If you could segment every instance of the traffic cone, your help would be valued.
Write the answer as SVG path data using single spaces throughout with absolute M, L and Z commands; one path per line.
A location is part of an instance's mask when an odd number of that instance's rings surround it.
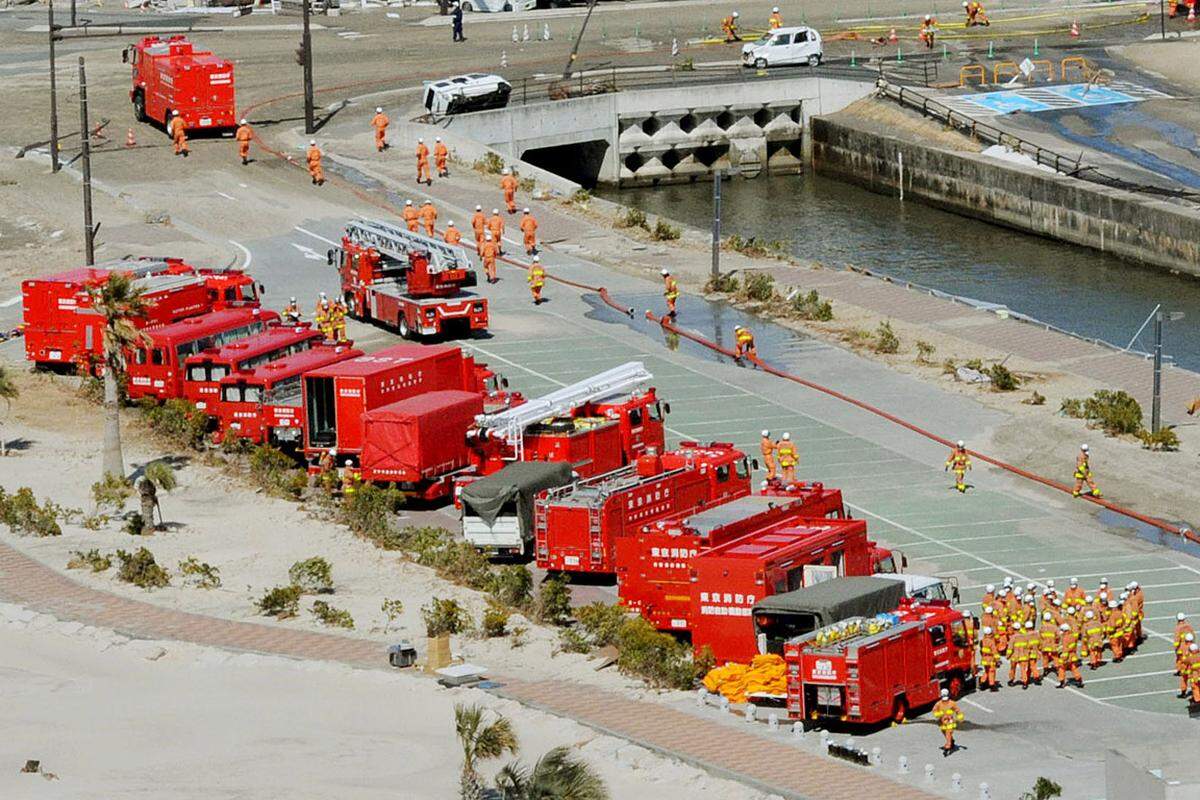
M 128 148 L 136 147 L 136 142 L 132 128 L 127 128 L 127 135 L 125 145 Z
M 889 43 L 894 44 L 898 42 L 898 38 L 895 27 L 890 30 L 888 39 Z
M 1079 38 L 1080 34 L 1079 26 L 1077 21 L 1073 21 L 1071 26 L 1070 33 L 1071 38 Z
M 517 26 L 513 24 L 511 36 L 511 41 L 515 43 L 519 41 L 519 35 Z
M 500 67 L 505 69 L 508 65 L 506 51 L 502 50 L 500 62 Z

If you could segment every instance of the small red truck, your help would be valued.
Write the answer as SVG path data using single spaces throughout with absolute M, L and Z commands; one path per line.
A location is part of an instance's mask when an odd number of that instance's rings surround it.
M 478 391 L 446 390 L 427 392 L 367 411 L 364 415 L 364 433 L 359 475 L 365 481 L 395 483 L 401 491 L 428 500 L 443 496 L 451 491 L 448 477 L 471 466 L 475 457 L 465 434 L 484 409 L 483 397 Z
M 186 36 L 180 34 L 167 37 L 147 36 L 122 51 L 122 61 L 131 65 L 132 81 L 130 95 L 135 117 L 139 122 L 151 121 L 167 126 L 176 110 L 188 130 L 233 130 L 238 124 L 235 97 L 234 64 L 209 52 L 196 49 Z
M 617 575 L 619 564 L 627 563 L 618 556 L 621 541 L 648 523 L 750 494 L 750 466 L 745 455 L 728 443 L 713 442 L 707 445 L 685 440 L 676 449 L 662 454 L 647 453 L 626 467 L 547 491 L 534 504 L 532 535 L 537 566 L 547 570 Z M 469 531 L 475 519 L 464 511 L 464 527 Z
M 364 355 L 362 351 L 347 346 L 316 343 L 312 348 L 248 369 L 244 367 L 220 380 L 220 398 L 205 410 L 218 421 L 213 441 L 220 444 L 227 435 L 240 436 L 255 444 L 266 443 L 294 448 L 302 444 L 304 421 L 302 398 L 302 380 L 305 373 Z
M 182 397 L 185 374 L 184 364 L 189 357 L 212 348 L 219 348 L 229 343 L 262 333 L 270 324 L 279 322 L 279 313 L 254 307 L 225 309 L 193 317 L 146 331 L 149 341 L 138 347 L 127 358 L 128 396 L 131 401 L 146 397 L 162 400 Z
M 212 271 L 198 269 L 178 259 L 127 257 L 22 282 L 23 320 L 26 358 L 40 367 L 95 366 L 101 359 L 103 318 L 93 310 L 93 294 L 116 272 L 130 276 L 149 306 L 146 316 L 134 322 L 140 328 L 149 329 L 215 310 L 231 307 L 253 307 L 259 304 L 257 286 L 249 276 L 238 270 Z
M 342 294 L 350 315 L 356 319 L 375 322 L 396 330 L 404 338 L 432 337 L 447 333 L 467 335 L 486 330 L 488 325 L 487 299 L 466 289 L 477 284 L 477 277 L 465 250 L 460 246 L 433 239 L 387 222 L 356 220 L 347 225 L 340 248 L 328 250 L 327 262 L 338 269 Z
M 865 726 L 902 721 L 913 711 L 933 704 L 945 687 L 956 700 L 973 682 L 974 646 L 967 633 L 962 613 L 944 601 L 923 602 L 905 599 L 893 612 L 870 616 L 854 616 L 791 639 L 783 646 L 787 681 L 787 709 L 789 718 L 803 721 L 806 726 L 826 720 Z
M 183 397 L 192 402 L 200 409 L 212 414 L 210 408 L 216 404 L 220 390 L 220 381 L 227 376 L 242 370 L 251 370 L 260 365 L 307 350 L 323 341 L 323 334 L 306 324 L 271 326 L 261 333 L 201 352 L 186 359 Z

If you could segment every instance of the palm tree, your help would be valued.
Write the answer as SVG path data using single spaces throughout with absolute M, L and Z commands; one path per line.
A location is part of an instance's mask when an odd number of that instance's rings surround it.
M 0 365 L 0 399 L 4 400 L 6 405 L 6 409 L 10 411 L 12 400 L 16 399 L 19 395 L 19 389 L 4 365 Z M 0 435 L 0 456 L 6 455 L 6 444 L 4 438 Z
M 148 304 L 128 274 L 113 271 L 105 282 L 91 292 L 94 308 L 105 320 L 103 332 L 104 362 L 104 395 L 103 404 L 105 420 L 103 455 L 103 474 L 123 478 L 125 474 L 119 427 L 119 382 L 124 369 L 126 351 L 148 342 L 148 337 L 135 324 L 135 320 L 145 316 Z
M 560 746 L 549 751 L 537 762 L 531 771 L 527 771 L 517 762 L 506 765 L 497 776 L 496 786 L 502 800 L 608 800 L 609 795 L 603 780 L 583 761 L 575 757 L 567 747 Z
M 490 724 L 484 725 L 484 709 L 478 705 L 466 706 L 455 704 L 456 734 L 463 748 L 464 759 L 460 782 L 460 800 L 482 800 L 484 794 L 482 781 L 476 770 L 477 762 L 486 759 L 498 758 L 506 752 L 516 754 L 519 745 L 510 720 L 498 714 Z

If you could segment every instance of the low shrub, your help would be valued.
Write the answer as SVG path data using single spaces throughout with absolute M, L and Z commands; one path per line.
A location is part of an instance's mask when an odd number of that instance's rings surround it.
M 559 626 L 567 624 L 571 616 L 571 593 L 566 575 L 558 574 L 547 578 L 540 586 L 535 606 L 535 615 L 538 621 L 547 624 Z
M 1046 400 L 1045 396 L 1041 395 L 1038 391 L 1034 390 L 1029 397 L 1022 401 L 1023 404 L 1037 406 L 1041 406 L 1045 404 Z
M 788 315 L 798 319 L 813 321 L 831 321 L 834 317 L 831 303 L 827 300 L 822 300 L 815 289 L 806 294 L 797 291 L 788 303 Z
M 27 487 L 22 487 L 10 494 L 0 487 L 0 520 L 15 534 L 27 534 L 42 537 L 62 535 L 62 530 L 58 521 L 64 510 L 48 499 L 39 504 L 31 489 Z
M 494 598 L 490 598 L 481 618 L 480 629 L 483 636 L 487 638 L 497 638 L 506 635 L 508 620 L 511 614 L 507 607 L 500 603 Z
M 470 619 L 466 610 L 456 600 L 433 597 L 428 604 L 422 607 L 421 613 L 426 629 L 427 636 L 432 637 L 461 633 L 470 629 Z
M 450 532 L 444 528 L 432 527 L 419 527 L 409 526 L 397 532 L 390 542 L 393 546 L 386 549 L 395 549 L 403 551 L 419 564 L 430 565 L 440 551 L 446 547 L 452 540 Z
M 222 583 L 219 573 L 219 569 L 205 562 L 201 562 L 192 555 L 178 563 L 178 571 L 183 577 L 184 585 L 202 589 L 210 589 L 220 587 Z
M 739 298 L 746 301 L 767 302 L 776 297 L 775 278 L 769 274 L 760 272 L 746 274 L 738 294 Z
M 112 565 L 111 557 L 101 554 L 96 548 L 86 551 L 72 550 L 70 559 L 67 564 L 67 569 L 81 569 L 86 567 L 97 573 L 108 570 Z
M 283 452 L 267 444 L 263 444 L 254 448 L 250 453 L 248 461 L 250 479 L 259 487 L 272 496 L 296 499 L 302 496 L 307 486 L 307 477 L 305 471 L 297 468 L 294 460 Z
M 688 648 L 670 635 L 658 631 L 641 616 L 624 621 L 617 638 L 619 652 L 617 666 L 622 673 L 640 678 L 653 688 L 690 689 L 694 685 L 696 670 Z
M 898 352 L 900 348 L 900 340 L 887 320 L 879 324 L 874 336 L 875 340 L 873 347 L 876 353 L 885 354 L 893 354 Z
M 1125 434 L 1134 434 L 1141 430 L 1143 416 L 1140 404 L 1131 396 L 1123 391 L 1099 390 L 1084 401 L 1083 408 L 1084 417 L 1097 425 L 1110 435 Z
M 724 247 L 752 258 L 775 257 L 786 255 L 790 243 L 785 240 L 768 240 L 755 237 L 743 237 L 734 233 L 725 240 Z
M 972 358 L 965 362 L 964 366 L 969 369 L 979 372 L 983 372 L 983 363 L 981 358 Z
M 120 512 L 134 492 L 133 482 L 123 476 L 105 473 L 103 480 L 93 483 L 91 489 L 93 500 L 97 509 L 110 509 L 115 512 Z
M 592 196 L 587 190 L 582 188 L 577 190 L 567 199 L 567 203 L 578 207 L 582 209 L 586 210 L 590 204 Z
M 167 571 L 156 563 L 154 556 L 147 548 L 143 547 L 131 553 L 119 549 L 115 552 L 119 563 L 117 575 L 119 580 L 147 589 L 163 587 L 169 585 L 169 575 Z
M 295 562 L 289 569 L 289 577 L 291 584 L 299 588 L 305 594 L 329 594 L 334 592 L 331 564 L 321 557 L 312 557 L 306 560 Z
M 730 294 L 736 292 L 738 288 L 738 278 L 732 273 L 721 273 L 714 277 L 710 278 L 703 289 L 707 293 L 717 293 Z
M 529 630 L 528 626 L 522 625 L 514 625 L 509 631 L 509 636 L 510 646 L 515 649 L 524 646 L 527 642 L 526 638 L 528 634 Z
M 256 602 L 256 606 L 263 615 L 284 619 L 296 616 L 298 609 L 299 600 L 303 593 L 300 587 L 292 585 L 274 587 L 265 591 L 262 597 Z
M 139 403 L 145 422 L 152 431 L 178 446 L 200 451 L 205 448 L 210 422 L 210 418 L 189 401 L 181 398 L 175 398 L 159 403 L 151 398 L 143 398 Z
M 315 600 L 310 610 L 315 617 L 326 626 L 348 629 L 353 629 L 355 625 L 351 614 L 347 610 L 335 608 L 325 601 L 321 600 Z
M 139 536 L 152 534 L 154 530 L 153 525 L 148 524 L 140 512 L 132 512 L 124 518 L 123 532 L 132 536 Z
M 1175 431 L 1173 426 L 1163 426 L 1156 434 L 1144 428 L 1139 431 L 1137 435 L 1146 449 L 1161 451 L 1173 451 L 1178 450 L 1180 443 L 1179 438 Z
M 393 530 L 393 522 L 396 513 L 405 503 L 405 495 L 393 485 L 383 487 L 368 483 L 364 483 L 354 492 L 343 498 L 340 510 L 341 522 L 354 532 L 376 541 L 385 540 Z
M 1059 413 L 1068 417 L 1080 419 L 1084 417 L 1083 400 L 1076 398 L 1065 398 L 1061 401 Z
M 947 358 L 942 363 L 942 373 L 946 375 L 953 375 L 957 372 L 958 366 L 957 362 L 952 358 Z
M 1002 363 L 996 363 L 983 371 L 991 378 L 991 386 L 993 390 L 1003 392 L 1012 391 L 1018 388 L 1020 384 L 1020 380 L 1009 370 Z
M 221 452 L 227 455 L 247 455 L 254 449 L 255 445 L 249 438 L 240 435 L 233 431 L 229 431 L 223 436 L 220 447 Z
M 518 177 L 518 190 L 524 193 L 529 194 L 533 193 L 536 187 L 536 182 L 534 178 L 530 177 Z
M 588 654 L 592 652 L 594 646 L 586 633 L 580 627 L 566 627 L 559 630 L 559 638 L 560 646 L 563 652 L 581 654 Z
M 680 239 L 681 235 L 681 229 L 677 226 L 672 225 L 660 218 L 656 222 L 654 227 L 651 232 L 652 239 L 656 241 L 672 241 Z
M 639 228 L 649 231 L 649 226 L 647 217 L 644 211 L 634 208 L 624 208 L 617 216 L 615 222 L 615 226 L 619 228 Z
M 580 607 L 574 610 L 574 616 L 578 622 L 578 626 L 593 647 L 602 647 L 617 644 L 622 627 L 629 618 L 628 612 L 619 605 L 602 603 L 598 601 Z
M 473 169 L 484 174 L 491 175 L 501 174 L 505 166 L 503 158 L 498 154 L 489 150 L 480 158 L 475 161 L 473 165 Z
M 527 609 L 532 601 L 533 576 L 527 566 L 514 564 L 502 566 L 494 572 L 489 590 L 492 596 L 499 602 L 508 607 L 519 609 Z
M 477 590 L 488 590 L 492 584 L 492 567 L 487 558 L 472 545 L 464 541 L 456 540 L 448 543 L 432 557 L 431 562 L 425 565 L 433 567 L 439 576 L 451 582 Z
M 381 611 L 384 615 L 385 619 L 384 632 L 386 633 L 396 621 L 402 616 L 404 608 L 402 601 L 395 599 L 384 598 L 381 605 Z
M 840 338 L 852 347 L 864 347 L 871 343 L 875 336 L 868 330 L 861 328 L 854 328 L 840 332 Z
M 923 364 L 928 364 L 936 349 L 934 345 L 924 340 L 918 340 L 915 344 L 917 352 L 916 361 Z

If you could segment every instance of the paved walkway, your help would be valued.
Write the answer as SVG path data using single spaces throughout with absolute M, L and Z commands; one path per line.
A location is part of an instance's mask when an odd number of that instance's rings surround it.
M 743 781 L 764 791 L 802 800 L 852 800 L 886 796 L 895 800 L 920 800 L 934 796 L 903 786 L 860 769 L 679 712 L 656 703 L 640 703 L 591 686 L 554 681 L 522 682 L 495 676 L 504 687 L 500 694 L 552 714 L 563 716 L 730 779 Z M 380 668 L 386 663 L 383 645 L 374 641 L 225 619 L 170 609 L 91 588 L 53 570 L 6 543 L 0 541 L 0 598 L 59 618 L 111 629 L 134 638 L 180 640 L 219 648 L 304 659 L 333 661 L 363 668 Z

